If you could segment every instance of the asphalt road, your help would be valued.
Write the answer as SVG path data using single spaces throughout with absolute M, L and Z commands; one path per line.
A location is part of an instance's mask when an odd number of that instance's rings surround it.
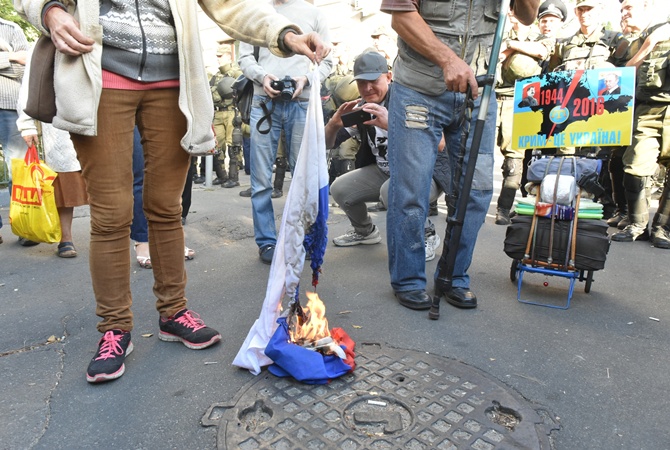
M 159 342 L 151 272 L 133 263 L 132 284 L 136 325 L 132 335 L 136 350 L 126 360 L 127 372 L 121 379 L 101 385 L 89 385 L 84 372 L 99 340 L 88 266 L 88 216 L 85 208 L 79 208 L 73 225 L 79 257 L 69 260 L 56 258 L 54 245 L 21 248 L 9 231 L 6 189 L 0 197 L 4 241 L 0 249 L 0 449 L 63 449 L 88 448 L 149 449 L 216 448 L 216 428 L 203 428 L 198 422 L 210 404 L 232 399 L 254 376 L 230 365 L 253 322 L 257 318 L 265 292 L 269 267 L 260 263 L 253 237 L 250 201 L 236 194 L 248 186 L 249 178 L 243 175 L 240 189 L 194 189 L 192 210 L 185 228 L 188 246 L 198 251 L 194 260 L 187 262 L 189 306 L 222 333 L 225 342 L 207 350 L 193 351 L 179 344 Z M 494 204 L 480 235 L 471 269 L 472 287 L 480 299 L 477 310 L 458 310 L 443 302 L 440 321 L 428 321 L 426 312 L 411 311 L 397 304 L 390 288 L 385 244 L 340 249 L 329 245 L 319 287 L 331 326 L 343 327 L 356 342 L 380 342 L 391 347 L 424 351 L 460 361 L 484 371 L 521 395 L 561 425 L 551 437 L 555 449 L 670 449 L 670 433 L 667 426 L 670 361 L 668 354 L 670 311 L 668 300 L 670 277 L 667 267 L 670 251 L 652 248 L 647 242 L 612 243 L 605 270 L 596 272 L 590 294 L 584 293 L 584 283 L 578 283 L 570 309 L 561 310 L 518 303 L 516 286 L 509 281 L 511 260 L 502 251 L 505 227 L 493 224 Z M 527 274 L 522 292 L 525 298 L 562 302 L 567 294 L 567 279 Z M 329 222 L 331 238 L 348 231 L 348 223 L 339 208 L 332 207 Z M 372 214 L 383 235 L 386 231 L 385 212 Z M 436 222 L 442 236 L 445 216 L 442 206 Z M 284 198 L 274 201 L 279 216 Z M 428 273 L 434 270 L 437 260 L 428 263 Z

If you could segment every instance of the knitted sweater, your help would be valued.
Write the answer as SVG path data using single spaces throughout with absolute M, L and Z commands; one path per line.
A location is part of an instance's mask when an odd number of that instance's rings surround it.
M 9 61 L 9 53 L 21 51 L 26 51 L 28 48 L 28 43 L 20 27 L 14 23 L 0 18 L 0 109 L 14 110 L 15 109 L 22 78 L 24 73 L 24 67 L 20 64 Z

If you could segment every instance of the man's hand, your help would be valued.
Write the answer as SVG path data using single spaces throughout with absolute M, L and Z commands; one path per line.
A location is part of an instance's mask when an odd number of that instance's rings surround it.
M 25 51 L 18 51 L 16 52 L 11 52 L 8 54 L 8 58 L 10 62 L 18 63 L 19 64 L 25 66 L 27 57 L 27 52 Z
M 274 81 L 277 81 L 278 79 L 275 75 L 271 74 L 266 74 L 264 78 L 263 79 L 263 87 L 265 92 L 270 98 L 274 98 L 280 95 L 281 92 L 273 89 L 270 84 Z
M 28 135 L 22 136 L 28 147 L 35 146 L 39 144 L 38 134 L 33 134 L 35 135 Z
M 346 102 L 341 105 L 340 106 L 327 123 L 332 123 L 333 126 L 340 128 L 344 126 L 341 119 L 342 115 L 346 114 L 353 111 L 359 103 L 359 100 L 355 100 Z
M 360 101 L 355 100 L 353 101 L 345 102 L 337 109 L 325 126 L 325 132 L 326 148 L 333 148 L 336 138 L 338 130 L 339 130 L 344 126 L 341 119 L 342 115 L 353 111 Z
M 473 70 L 461 59 L 454 55 L 453 58 L 449 58 L 447 63 L 442 66 L 445 83 L 448 90 L 461 93 L 466 93 L 468 86 L 470 86 L 473 99 L 478 98 L 478 87 Z
M 59 7 L 51 7 L 47 12 L 44 21 L 45 26 L 49 29 L 51 38 L 57 50 L 64 54 L 74 56 L 78 56 L 92 51 L 95 41 L 89 37 L 85 36 L 81 31 L 78 23 L 73 16 Z
M 296 83 L 296 86 L 294 94 L 291 99 L 295 99 L 299 97 L 308 81 L 308 80 L 307 76 L 301 76 L 303 77 L 293 78 Z
M 474 99 L 478 96 L 478 87 L 473 70 L 446 45 L 438 39 L 418 11 L 392 12 L 392 25 L 394 29 L 403 40 L 417 52 L 442 68 L 446 88 L 452 92 L 466 93 L 469 84 Z
M 331 52 L 331 45 L 324 44 L 319 35 L 315 32 L 311 32 L 307 34 L 299 34 L 289 31 L 284 38 L 284 42 L 285 46 L 295 53 L 305 55 L 313 62 L 317 64 Z
M 373 115 L 373 119 L 364 122 L 365 125 L 376 126 L 384 130 L 388 130 L 388 110 L 384 106 L 374 103 L 365 103 L 361 109 Z

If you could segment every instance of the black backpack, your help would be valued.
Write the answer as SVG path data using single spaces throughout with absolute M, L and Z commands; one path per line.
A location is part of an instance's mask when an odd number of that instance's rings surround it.
M 240 114 L 243 123 L 248 124 L 250 123 L 251 106 L 252 106 L 254 91 L 254 82 L 243 75 L 240 75 L 234 83 L 232 87 L 234 92 L 235 104 Z M 257 61 L 259 57 L 259 46 L 254 46 L 254 56 Z

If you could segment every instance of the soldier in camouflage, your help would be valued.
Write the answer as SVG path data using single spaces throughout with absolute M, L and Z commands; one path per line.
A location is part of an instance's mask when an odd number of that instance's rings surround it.
M 227 188 L 239 186 L 239 180 L 238 176 L 241 147 L 232 145 L 233 129 L 233 120 L 235 116 L 235 110 L 232 85 L 241 71 L 230 62 L 226 62 L 219 67 L 219 71 L 212 76 L 210 83 L 215 112 L 213 122 L 213 126 L 216 136 L 219 153 L 214 159 L 214 167 L 217 177 L 212 183 Z M 221 57 L 226 55 L 220 45 L 217 55 Z M 226 153 L 228 155 L 229 161 L 228 171 L 226 171 L 225 164 Z
M 524 26 L 510 13 L 509 22 L 513 25 L 504 42 L 505 46 L 501 53 L 501 77 L 496 88 L 498 102 L 497 133 L 497 143 L 504 157 L 502 166 L 503 180 L 497 203 L 495 223 L 499 225 L 511 224 L 510 213 L 516 193 L 521 183 L 525 150 L 511 148 L 513 110 L 514 84 L 515 80 L 539 74 L 548 59 L 552 54 L 556 41 L 554 36 L 560 27 L 542 27 L 543 23 L 563 22 L 567 14 L 566 6 L 559 0 L 546 0 L 538 9 L 538 19 L 541 32 L 545 31 L 547 34 L 539 34 L 532 32 L 530 27 Z
M 670 164 L 670 138 L 666 135 L 670 125 L 670 24 L 667 19 L 660 23 L 649 26 L 640 34 L 636 43 L 639 49 L 626 65 L 637 67 L 636 88 L 636 100 L 633 141 L 623 154 L 624 174 L 623 181 L 628 208 L 628 219 L 630 223 L 621 231 L 612 235 L 612 240 L 622 242 L 651 239 L 652 245 L 657 248 L 670 249 L 670 189 L 667 174 L 657 210 L 653 218 L 650 235 L 648 228 L 649 214 L 650 183 L 659 163 L 667 169 Z M 634 1 L 626 0 L 621 8 L 628 6 L 649 8 L 652 6 L 643 0 Z
M 613 67 L 613 55 L 619 43 L 623 37 L 620 32 L 605 29 L 602 25 L 603 10 L 602 5 L 602 0 L 576 0 L 575 14 L 580 24 L 580 28 L 573 36 L 558 42 L 554 56 L 550 62 L 549 70 L 568 70 L 591 69 Z
M 623 67 L 637 53 L 643 42 L 640 38 L 641 34 L 651 25 L 651 10 L 648 6 L 647 0 L 624 0 L 621 5 L 621 14 L 624 45 L 619 45 L 615 55 L 615 65 Z M 615 214 L 606 221 L 608 225 L 622 230 L 630 223 L 628 219 L 628 209 L 624 185 L 624 170 L 623 155 L 628 146 L 612 147 L 608 167 L 612 188 L 612 194 L 617 207 Z

